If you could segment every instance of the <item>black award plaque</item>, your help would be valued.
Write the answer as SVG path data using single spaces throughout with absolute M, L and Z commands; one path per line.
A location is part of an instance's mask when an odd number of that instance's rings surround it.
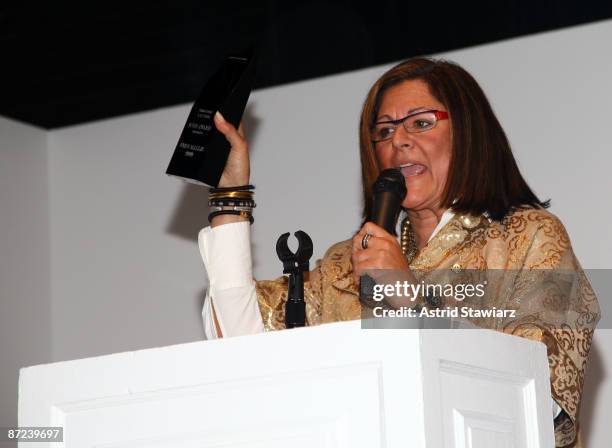
M 214 114 L 219 110 L 224 118 L 235 126 L 239 124 L 252 88 L 255 72 L 255 65 L 253 57 L 239 57 L 229 56 L 215 74 L 206 83 L 191 110 L 165 174 L 177 177 L 189 182 L 207 186 L 217 187 L 228 157 L 230 149 L 230 145 L 225 138 L 216 128 L 213 121 Z

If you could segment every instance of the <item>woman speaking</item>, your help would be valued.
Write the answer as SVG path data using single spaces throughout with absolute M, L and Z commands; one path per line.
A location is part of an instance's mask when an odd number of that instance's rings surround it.
M 525 281 L 506 282 L 494 299 L 499 305 L 520 310 L 517 318 L 480 321 L 479 325 L 543 342 L 547 345 L 553 398 L 556 446 L 581 446 L 578 416 L 586 363 L 594 329 L 599 317 L 599 304 L 572 250 L 567 233 L 558 218 L 545 210 L 549 205 L 536 197 L 518 170 L 506 136 L 480 86 L 470 74 L 454 63 L 426 58 L 414 58 L 389 69 L 369 90 L 360 119 L 360 148 L 365 222 L 372 213 L 373 183 L 382 169 L 395 168 L 402 172 L 407 189 L 402 208 L 398 238 L 371 222 L 366 221 L 351 239 L 333 245 L 306 278 L 304 293 L 307 325 L 361 318 L 362 305 L 359 299 L 359 277 L 370 270 L 404 271 L 409 274 L 439 270 L 497 270 L 501 272 L 540 272 L 548 270 L 568 270 L 577 274 L 577 288 L 552 288 L 536 275 Z M 253 203 L 249 185 L 249 155 L 243 134 L 217 114 L 214 122 L 233 147 L 214 197 L 216 202 L 242 198 L 244 207 L 240 213 L 211 213 L 210 224 L 199 233 L 199 248 L 211 281 L 202 313 L 208 339 L 284 328 L 284 303 L 288 291 L 285 277 L 274 281 L 254 281 L 252 277 L 249 231 Z

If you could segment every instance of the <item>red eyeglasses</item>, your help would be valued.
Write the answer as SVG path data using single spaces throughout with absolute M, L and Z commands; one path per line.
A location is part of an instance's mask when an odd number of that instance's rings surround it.
M 394 120 L 383 121 L 376 123 L 372 131 L 373 143 L 377 143 L 391 139 L 397 128 L 401 123 L 408 133 L 417 133 L 426 131 L 434 128 L 439 120 L 449 119 L 448 112 L 436 110 L 427 110 L 412 113 L 402 118 Z

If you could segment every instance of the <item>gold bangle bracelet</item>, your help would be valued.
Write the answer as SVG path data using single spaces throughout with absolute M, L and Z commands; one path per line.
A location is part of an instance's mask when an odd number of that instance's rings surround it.
M 227 199 L 231 198 L 248 199 L 252 199 L 254 195 L 253 192 L 229 192 L 225 193 L 211 193 L 209 196 L 210 199 Z

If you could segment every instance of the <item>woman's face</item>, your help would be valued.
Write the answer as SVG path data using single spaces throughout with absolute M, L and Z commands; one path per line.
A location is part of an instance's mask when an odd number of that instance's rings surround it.
M 375 144 L 376 157 L 381 170 L 389 168 L 400 168 L 407 186 L 407 194 L 401 206 L 416 211 L 427 209 L 438 211 L 448 174 L 451 155 L 451 125 L 449 120 L 439 120 L 434 128 L 420 133 L 408 133 L 402 125 L 398 126 L 391 139 Z M 376 121 L 395 120 L 402 118 L 416 110 L 436 110 L 447 111 L 445 107 L 430 94 L 427 84 L 420 80 L 408 80 L 390 88 L 384 93 Z

